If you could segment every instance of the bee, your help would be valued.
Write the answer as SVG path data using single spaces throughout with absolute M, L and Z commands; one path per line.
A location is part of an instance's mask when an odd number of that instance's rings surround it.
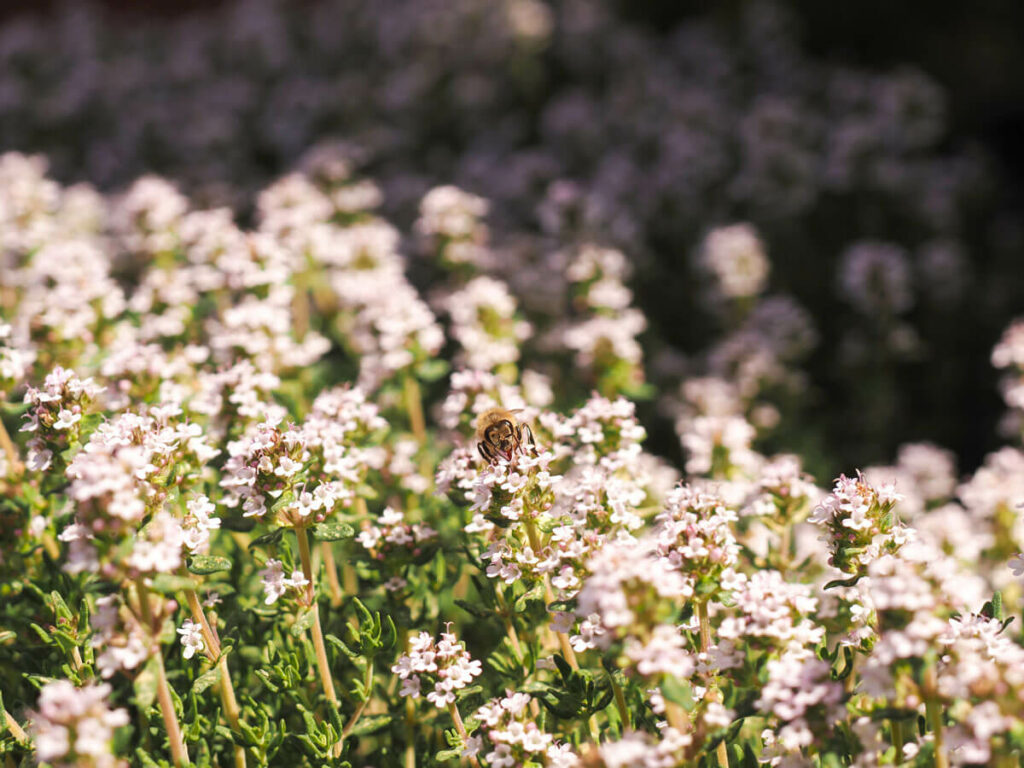
M 477 447 L 480 454 L 489 464 L 500 458 L 510 461 L 515 453 L 523 450 L 524 445 L 535 451 L 536 447 L 532 431 L 528 425 L 519 423 L 514 415 L 520 411 L 511 411 L 498 407 L 487 410 L 478 417 L 476 424 Z

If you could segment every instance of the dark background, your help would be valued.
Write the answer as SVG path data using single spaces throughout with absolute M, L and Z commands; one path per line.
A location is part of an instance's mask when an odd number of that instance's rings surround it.
M 1024 3 L 1014 0 L 977 0 L 973 2 L 910 0 L 862 0 L 858 2 L 823 3 L 816 0 L 791 0 L 789 6 L 797 12 L 802 26 L 805 50 L 819 58 L 869 68 L 885 68 L 909 62 L 920 67 L 944 86 L 949 98 L 951 128 L 949 140 L 978 139 L 993 151 L 1004 166 L 1016 200 L 1020 200 L 1024 178 Z M 654 30 L 670 30 L 682 19 L 711 13 L 727 20 L 738 13 L 743 0 L 613 0 L 612 4 L 625 23 L 643 24 Z M 225 4 L 224 0 L 94 0 L 94 5 L 109 10 L 111 18 L 121 18 L 126 24 L 139 17 L 172 17 Z M 0 4 L 0 22 L 23 13 L 54 15 L 62 6 L 53 0 L 6 0 Z M 296 5 L 312 5 L 316 0 L 292 0 Z
M 842 431 L 843 424 L 857 418 L 855 407 L 839 407 L 856 389 L 831 372 L 827 349 L 818 351 L 810 366 L 814 385 L 802 418 L 821 426 L 811 432 L 820 444 L 783 444 L 769 447 L 828 455 L 820 471 L 829 473 L 891 460 L 899 443 L 927 438 L 955 450 L 963 472 L 970 471 L 1002 441 L 994 427 L 1005 408 L 997 389 L 997 375 L 989 363 L 991 348 L 1011 318 L 1024 313 L 1024 218 L 1019 215 L 1024 209 L 1024 3 L 1017 0 L 984 0 L 977 2 L 927 2 L 923 0 L 861 0 L 857 2 L 824 3 L 819 0 L 794 0 L 788 5 L 796 12 L 804 51 L 824 61 L 884 72 L 907 63 L 921 68 L 942 86 L 948 99 L 949 125 L 941 150 L 980 146 L 990 159 L 997 190 L 979 224 L 992 230 L 979 233 L 978 241 L 999 240 L 1010 244 L 997 254 L 971 251 L 976 273 L 984 278 L 981 294 L 986 300 L 965 304 L 947 328 L 949 346 L 923 363 L 901 366 L 897 375 L 899 402 L 885 431 Z M 640 25 L 658 33 L 670 31 L 679 22 L 695 16 L 712 16 L 727 30 L 745 6 L 741 0 L 650 0 L 646 2 L 612 0 L 611 4 L 623 24 Z M 96 5 L 106 9 L 110 19 L 127 25 L 140 18 L 169 17 L 225 4 L 219 0 L 103 0 Z M 665 285 L 640 279 L 636 287 L 639 302 L 659 332 L 685 350 L 692 339 L 671 334 L 679 311 Z M 25 12 L 52 16 L 61 12 L 61 4 L 45 0 L 9 0 L 0 6 L 0 22 Z M 653 431 L 654 448 L 670 455 L 678 452 L 670 427 L 664 423 Z M 676 269 L 675 254 L 658 255 L 663 272 Z M 813 310 L 816 322 L 825 323 L 823 339 L 835 338 L 821 312 Z M 936 397 L 935 376 L 943 380 Z

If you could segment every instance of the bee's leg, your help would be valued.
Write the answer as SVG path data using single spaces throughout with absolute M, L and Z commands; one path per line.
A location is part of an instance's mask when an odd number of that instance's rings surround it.
M 480 454 L 488 464 L 493 463 L 495 456 L 490 446 L 483 442 L 479 442 L 477 446 Z

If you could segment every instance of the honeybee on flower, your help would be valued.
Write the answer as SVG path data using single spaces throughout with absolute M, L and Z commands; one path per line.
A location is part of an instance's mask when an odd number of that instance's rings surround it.
M 494 406 L 477 417 L 476 432 L 477 447 L 481 456 L 490 464 L 501 458 L 510 461 L 515 454 L 524 452 L 524 447 L 531 452 L 536 452 L 536 445 L 531 428 L 526 424 L 520 424 L 514 415 L 520 411 L 513 411 Z

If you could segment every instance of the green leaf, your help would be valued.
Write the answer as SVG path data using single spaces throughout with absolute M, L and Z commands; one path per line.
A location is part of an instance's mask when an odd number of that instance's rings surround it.
M 258 547 L 276 544 L 283 538 L 285 530 L 283 527 L 278 527 L 254 539 L 249 543 L 248 548 L 250 551 Z
M 253 530 L 257 524 L 257 519 L 254 517 L 222 517 L 220 527 L 225 530 L 248 533 Z
M 152 579 L 151 588 L 155 591 L 165 594 L 172 594 L 179 591 L 192 589 L 193 591 L 198 586 L 197 581 L 188 577 L 162 573 L 157 575 Z
M 462 752 L 462 748 L 454 748 L 437 752 L 435 756 L 435 760 L 442 762 L 459 759 Z
M 827 583 L 824 588 L 826 590 L 838 587 L 853 587 L 860 579 L 862 575 L 856 575 L 847 579 L 834 580 Z
M 377 499 L 379 495 L 376 489 L 368 484 L 364 483 L 360 483 L 355 490 L 356 495 L 364 500 L 371 501 Z
M 316 607 L 311 607 L 304 610 L 296 619 L 294 623 L 290 628 L 290 632 L 293 637 L 299 637 L 308 629 L 313 626 L 316 618 Z
M 142 768 L 161 768 L 161 765 L 152 759 L 144 748 L 140 747 L 136 751 L 136 755 Z
M 49 644 L 53 642 L 50 633 L 34 622 L 29 625 L 40 637 L 45 643 Z
M 528 608 L 527 603 L 544 601 L 545 592 L 543 583 L 539 583 L 518 598 L 517 598 L 512 608 L 515 613 L 524 613 Z
M 56 617 L 69 619 L 73 616 L 60 593 L 55 590 L 50 592 L 50 603 Z
M 895 720 L 914 720 L 918 715 L 916 710 L 903 707 L 883 707 L 873 710 L 870 714 L 870 718 L 875 721 L 886 720 L 884 719 Z
M 354 651 L 339 638 L 337 636 L 327 633 L 329 634 L 325 634 L 325 640 L 339 649 L 351 660 L 354 660 L 360 656 Z
M 157 677 L 157 658 L 152 656 L 136 677 L 133 683 L 136 707 L 144 711 L 152 707 L 156 699 L 158 682 Z
M 476 618 L 489 618 L 494 615 L 493 611 L 488 610 L 476 603 L 461 599 L 455 599 L 454 601 L 456 605 L 469 613 Z
M 384 728 L 392 722 L 393 716 L 389 714 L 377 714 L 375 715 L 365 715 L 361 717 L 350 733 L 350 735 L 358 736 L 372 734 Z
M 191 573 L 199 575 L 206 575 L 218 572 L 230 571 L 232 563 L 228 558 L 219 556 L 203 555 L 193 555 L 189 563 L 188 569 Z
M 260 678 L 260 679 L 265 686 L 271 690 L 271 692 L 276 693 L 280 691 L 280 687 L 275 683 L 271 674 L 267 670 L 261 669 L 255 670 L 255 675 Z
M 320 523 L 313 527 L 312 534 L 315 539 L 322 541 L 336 541 L 350 539 L 355 536 L 355 532 L 351 525 L 341 522 L 325 522 Z
M 220 681 L 221 677 L 221 668 L 218 666 L 206 672 L 198 677 L 194 682 L 192 687 L 192 691 L 195 695 L 199 695 Z
M 576 605 L 575 599 L 569 600 L 555 601 L 547 604 L 548 611 L 571 612 L 575 609 Z M 523 598 L 530 594 L 529 591 Z
M 571 667 L 560 654 L 553 654 L 552 659 L 558 670 L 563 680 L 568 680 L 572 675 L 572 669 Z
M 692 689 L 690 685 L 682 682 L 673 677 L 667 677 L 660 687 L 663 695 L 668 700 L 680 705 L 687 711 L 692 711 L 695 705 L 692 693 Z
M 438 380 L 447 374 L 450 368 L 449 364 L 445 360 L 437 358 L 432 358 L 421 363 L 415 370 L 417 378 L 425 382 L 432 382 Z
M 986 602 L 982 609 L 982 614 L 988 618 L 994 619 L 1002 621 L 1004 617 L 1003 608 L 1003 601 L 1001 591 L 996 591 L 991 600 Z
M 10 416 L 20 416 L 26 412 L 33 405 L 28 402 L 11 402 L 0 400 L 0 410 L 1 412 Z
M 270 512 L 275 512 L 291 504 L 295 501 L 295 495 L 293 491 L 289 490 L 283 492 L 273 503 L 270 508 Z

